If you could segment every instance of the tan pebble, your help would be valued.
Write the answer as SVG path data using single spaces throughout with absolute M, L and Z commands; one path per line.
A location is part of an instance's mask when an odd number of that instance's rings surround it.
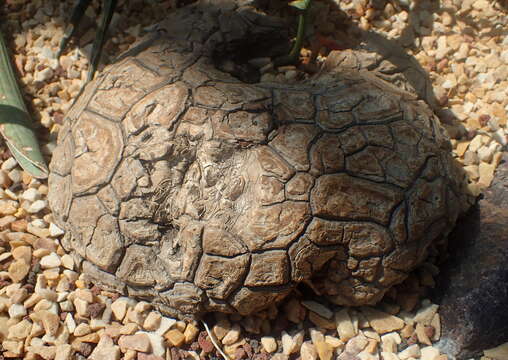
M 412 336 L 415 331 L 414 326 L 410 324 L 406 324 L 402 330 L 400 331 L 400 335 L 405 338 L 408 338 Z
M 60 320 L 59 316 L 47 310 L 42 310 L 38 311 L 43 326 L 46 333 L 52 335 L 56 335 L 60 325 Z
M 388 352 L 381 352 L 381 359 L 384 360 L 400 360 L 396 353 Z
M 31 262 L 32 255 L 32 251 L 31 247 L 27 246 L 19 246 L 12 250 L 12 254 L 13 258 L 17 260 L 21 260 L 28 264 L 32 263 Z
M 57 344 L 56 347 L 55 356 L 54 360 L 66 360 L 71 358 L 72 352 L 72 348 L 70 344 Z M 107 359 L 111 359 L 106 357 L 105 360 Z M 90 356 L 89 359 L 93 359 Z
M 78 325 L 77 326 L 73 332 L 74 335 L 78 337 L 82 336 L 87 335 L 92 332 L 91 328 L 90 327 L 87 323 L 82 323 Z
M 335 314 L 336 327 L 339 337 L 341 341 L 346 342 L 357 334 L 354 325 L 346 307 Z
M 79 316 L 83 317 L 87 317 L 89 316 L 88 307 L 88 302 L 80 298 L 75 298 L 73 302 L 75 308 L 78 315 Z
M 68 254 L 64 254 L 61 258 L 62 264 L 64 267 L 70 270 L 74 270 L 74 262 L 73 258 L 69 255 Z
M 193 342 L 199 333 L 199 328 L 194 325 L 193 323 L 189 323 L 186 327 L 185 332 L 184 330 L 185 343 L 188 343 L 186 344 Z
M 9 327 L 8 331 L 8 335 L 7 337 L 12 340 L 24 340 L 30 333 L 32 329 L 32 322 L 31 322 L 27 320 L 22 320 L 22 321 L 14 325 Z
M 75 292 L 76 296 L 81 299 L 87 302 L 88 303 L 93 303 L 94 301 L 94 296 L 91 290 L 89 289 L 77 289 Z
M 367 329 L 366 329 L 362 331 L 365 336 L 370 339 L 373 339 L 379 342 L 381 341 L 381 338 L 379 334 L 373 330 Z
M 408 360 L 412 357 L 415 358 L 419 358 L 421 353 L 420 350 L 419 346 L 416 344 L 414 344 L 409 346 L 398 354 L 400 360 Z
M 119 360 L 121 355 L 119 346 L 115 345 L 110 337 L 106 335 L 102 335 L 97 345 L 91 354 L 88 359 L 93 360 Z
M 391 332 L 381 336 L 382 351 L 385 352 L 390 352 L 395 353 L 397 350 L 397 345 L 401 343 L 401 339 L 400 335 L 396 332 Z
M 422 323 L 417 323 L 415 331 L 419 342 L 426 345 L 432 345 L 428 335 L 427 334 L 425 329 L 425 325 L 421 324 Z
M 145 320 L 143 324 L 143 328 L 150 331 L 154 331 L 158 328 L 159 328 L 161 320 L 161 315 L 157 312 L 154 311 L 149 313 Z
M 27 313 L 26 309 L 22 306 L 24 305 L 17 304 L 13 304 L 9 307 L 8 312 L 9 315 L 12 319 L 24 317 Z
M 59 279 L 59 268 L 53 268 L 45 270 L 43 272 L 44 277 L 49 281 L 55 281 Z
M 137 357 L 137 352 L 134 350 L 128 350 L 125 352 L 124 359 L 125 360 L 135 360 Z
M 10 295 L 9 297 L 12 304 L 21 304 L 28 296 L 28 291 L 24 288 L 19 288 Z
M 41 258 L 50 254 L 51 252 L 50 250 L 42 248 L 41 248 L 33 251 L 33 256 L 36 258 Z
M 76 324 L 74 319 L 71 313 L 67 313 L 66 317 L 64 321 L 65 325 L 70 333 L 72 333 L 74 332 L 76 328 Z
M 135 333 L 139 328 L 137 324 L 133 323 L 128 323 L 121 327 L 120 332 L 120 334 L 125 335 L 130 335 Z
M 171 346 L 180 347 L 184 344 L 185 340 L 185 336 L 182 333 L 182 332 L 177 329 L 170 329 L 164 336 Z
M 187 325 L 185 322 L 186 321 L 177 321 L 174 325 L 175 328 L 179 330 L 179 331 L 183 333 L 184 332 Z
M 317 341 L 325 341 L 324 332 L 324 330 L 320 330 L 315 328 L 310 328 L 309 331 L 310 336 L 312 343 L 316 344 L 314 343 Z
M 118 298 L 118 299 L 114 301 L 111 305 L 111 309 L 114 315 L 117 320 L 122 321 L 124 318 L 126 314 L 127 310 L 128 300 L 125 298 Z
M 302 344 L 302 345 L 300 349 L 300 356 L 301 360 L 317 360 L 318 358 L 318 354 L 316 348 L 311 342 L 307 341 Z
M 334 348 L 329 344 L 325 342 L 319 341 L 318 340 L 315 346 L 320 360 L 331 360 L 333 356 L 333 354 Z
M 231 327 L 229 320 L 222 318 L 217 321 L 216 325 L 214 325 L 213 329 L 213 333 L 214 333 L 218 340 L 222 340 L 223 337 L 227 334 Z
M 296 352 L 300 347 L 303 342 L 304 335 L 304 331 L 299 331 L 299 332 L 293 335 L 288 334 L 287 332 L 283 331 L 282 334 L 282 342 L 283 352 L 285 355 L 289 355 Z
M 506 342 L 496 347 L 484 350 L 484 355 L 493 359 L 508 359 L 508 342 Z
M 336 323 L 334 320 L 330 320 L 321 316 L 316 313 L 311 311 L 310 313 L 309 311 L 309 320 L 318 327 L 324 329 L 331 330 L 335 330 L 336 328 Z
M 277 343 L 275 339 L 275 338 L 269 336 L 265 336 L 261 338 L 261 343 L 263 347 L 266 352 L 271 353 L 275 352 L 277 349 Z
M 389 314 L 369 307 L 362 307 L 361 310 L 363 314 L 367 317 L 371 326 L 374 330 L 380 334 L 383 334 L 394 330 L 398 330 L 404 328 L 404 321 L 398 317 Z
M 324 341 L 329 344 L 335 349 L 337 349 L 341 350 L 345 347 L 345 343 L 343 342 L 338 338 L 330 335 L 326 335 Z
M 435 360 L 436 357 L 439 356 L 439 350 L 431 346 L 426 346 L 428 347 L 423 347 L 421 350 L 420 360 Z
M 98 334 L 94 332 L 95 333 L 89 333 L 89 334 L 76 338 L 80 341 L 84 343 L 98 343 L 100 338 Z
M 351 354 L 356 355 L 365 349 L 365 348 L 368 344 L 368 338 L 367 338 L 361 333 L 360 333 L 354 337 L 347 342 L 344 349 L 347 353 Z
M 433 341 L 437 341 L 440 339 L 441 331 L 441 326 L 440 317 L 439 313 L 436 313 L 433 317 L 430 325 L 434 328 L 434 334 L 432 335 L 432 339 Z
M 133 350 L 143 352 L 150 352 L 151 346 L 149 338 L 146 334 L 140 333 L 141 334 L 129 335 L 123 335 L 119 337 L 118 344 L 121 350 L 125 352 L 127 350 Z
M 231 329 L 223 338 L 222 340 L 221 340 L 224 345 L 231 345 L 236 342 L 237 342 L 241 334 L 241 329 L 239 325 L 238 324 L 234 324 Z
M 3 340 L 2 345 L 4 351 L 8 351 L 18 356 L 22 354 L 23 348 L 23 342 L 19 341 Z M 5 357 L 5 352 L 3 354 Z
M 430 325 L 432 319 L 438 310 L 439 306 L 435 304 L 429 304 L 419 309 L 414 317 L 414 321 L 418 323 L 422 323 L 424 325 Z
M 377 340 L 373 339 L 369 339 L 366 348 L 363 350 L 371 354 L 373 354 L 377 352 L 378 342 Z
M 156 331 L 156 333 L 160 335 L 164 335 L 176 322 L 176 320 L 171 318 L 165 317 L 165 316 L 161 318 L 161 319 L 159 327 Z
M 306 308 L 312 312 L 316 313 L 317 314 L 321 317 L 330 320 L 333 316 L 333 312 L 328 308 L 320 303 L 319 303 L 315 301 L 302 301 L 301 304 Z
M 435 360 L 448 360 L 448 356 L 445 354 L 441 354 L 434 359 Z
M 18 283 L 16 282 L 21 282 L 28 274 L 30 270 L 30 265 L 28 265 L 25 261 L 21 260 L 16 260 L 9 265 L 8 272 L 9 276 L 13 282 Z

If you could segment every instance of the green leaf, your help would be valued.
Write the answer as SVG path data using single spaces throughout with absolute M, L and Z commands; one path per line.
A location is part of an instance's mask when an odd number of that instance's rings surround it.
M 289 5 L 299 9 L 303 11 L 308 9 L 309 6 L 311 2 L 311 0 L 294 0 L 289 3 Z
M 10 62 L 8 51 L 2 34 L 0 32 L 0 133 L 4 138 L 9 148 L 21 167 L 33 176 L 37 178 L 47 178 L 49 172 L 48 168 L 40 151 L 37 139 L 32 128 L 31 120 L 24 102 Z

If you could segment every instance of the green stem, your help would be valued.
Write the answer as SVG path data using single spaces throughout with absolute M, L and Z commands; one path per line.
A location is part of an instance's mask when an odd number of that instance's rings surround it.
M 40 151 L 37 139 L 32 128 L 32 121 L 22 97 L 14 72 L 12 68 L 6 44 L 0 31 L 0 132 L 11 152 L 22 168 L 36 178 L 46 178 L 49 172 L 43 157 Z
M 297 34 L 295 42 L 289 54 L 280 57 L 274 60 L 274 66 L 282 66 L 291 64 L 295 64 L 298 60 L 303 44 L 307 22 L 308 12 L 308 7 L 299 14 Z

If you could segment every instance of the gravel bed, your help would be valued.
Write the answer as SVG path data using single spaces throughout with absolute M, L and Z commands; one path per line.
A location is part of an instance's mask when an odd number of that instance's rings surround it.
M 210 328 L 212 340 L 201 323 L 188 323 L 162 316 L 146 302 L 133 300 L 99 288 L 75 271 L 73 260 L 57 242 L 63 231 L 56 226 L 47 204 L 47 182 L 34 179 L 20 168 L 3 143 L 0 150 L 0 358 L 49 359 L 221 359 L 213 343 L 218 343 L 230 359 L 411 360 L 444 360 L 449 358 L 431 345 L 440 338 L 439 307 L 426 298 L 440 269 L 433 264 L 439 259 L 437 251 L 403 283 L 392 289 L 377 307 L 341 308 L 313 296 L 310 287 L 304 286 L 285 302 L 249 317 L 233 315 L 213 314 L 204 319 Z M 314 10 L 322 21 L 315 26 L 313 39 L 302 52 L 303 63 L 300 67 L 264 68 L 262 81 L 294 81 L 315 70 L 315 63 L 304 61 L 313 57 L 319 62 L 342 39 L 356 36 L 341 24 L 345 18 L 364 30 L 374 31 L 404 46 L 429 74 L 440 110 L 441 119 L 451 135 L 455 155 L 470 176 L 470 189 L 477 193 L 490 185 L 496 167 L 507 144 L 508 82 L 508 12 L 498 2 L 491 0 L 443 0 L 438 10 L 436 1 L 392 1 L 342 0 L 336 4 L 316 0 Z M 43 150 L 49 161 L 64 115 L 84 84 L 94 32 L 92 19 L 97 17 L 100 2 L 95 1 L 84 19 L 89 26 L 75 46 L 71 46 L 59 60 L 55 56 L 71 6 L 69 2 L 34 0 L 8 0 L 0 8 L 4 21 L 1 26 L 8 38 L 27 101 L 37 125 Z M 127 48 L 152 24 L 162 19 L 165 13 L 182 1 L 126 1 L 121 1 L 113 19 L 110 37 L 105 47 L 105 61 Z M 487 350 L 481 360 L 500 359 L 499 350 Z

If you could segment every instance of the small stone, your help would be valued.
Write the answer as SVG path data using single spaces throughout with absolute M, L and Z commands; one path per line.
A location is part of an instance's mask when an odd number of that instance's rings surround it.
M 301 360 L 317 360 L 318 358 L 318 354 L 315 346 L 311 343 L 307 341 L 302 344 L 302 345 L 300 349 L 300 356 Z
M 231 329 L 221 340 L 224 345 L 231 345 L 238 341 L 239 337 L 240 339 L 241 330 L 240 326 L 238 324 L 234 324 Z
M 309 320 L 319 328 L 330 330 L 335 330 L 336 328 L 336 323 L 334 320 L 330 320 L 323 317 L 314 312 L 310 311 L 312 312 L 309 312 Z
M 60 229 L 58 226 L 53 223 L 50 223 L 49 228 L 49 232 L 51 237 L 57 237 L 62 235 L 65 234 L 64 230 Z
M 432 319 L 431 324 L 430 324 L 434 330 L 434 333 L 431 338 L 432 338 L 433 341 L 437 341 L 440 339 L 441 331 L 441 326 L 440 317 L 439 313 L 436 313 Z
M 320 303 L 313 301 L 302 301 L 301 304 L 309 310 L 313 312 L 318 314 L 320 316 L 327 319 L 332 319 L 333 315 L 333 312 L 325 306 Z
M 28 207 L 27 212 L 31 214 L 35 214 L 41 211 L 47 207 L 47 202 L 44 200 L 36 200 Z
M 8 313 L 11 318 L 19 318 L 24 317 L 27 313 L 27 312 L 23 305 L 17 304 L 13 304 L 9 307 L 8 312 Z
M 363 350 L 370 354 L 378 353 L 377 352 L 378 341 L 374 339 L 368 339 L 368 343 L 365 349 Z
M 179 330 L 175 329 L 170 329 L 164 336 L 166 339 L 171 345 L 176 347 L 180 347 L 184 344 L 185 340 L 185 336 Z
M 485 350 L 484 351 L 484 355 L 487 357 L 494 359 L 508 359 L 508 342 L 506 342 L 496 347 Z
M 362 351 L 364 350 L 368 343 L 368 339 L 361 333 L 360 333 L 354 337 L 347 342 L 345 346 L 345 351 L 349 353 L 350 354 L 356 355 Z
M 54 252 L 41 258 L 39 265 L 44 269 L 46 269 L 58 267 L 61 265 L 61 261 L 60 257 Z
M 163 335 L 177 322 L 175 319 L 170 318 L 166 317 L 162 317 L 160 323 L 159 327 L 156 331 L 156 333 L 162 336 Z
M 268 336 L 263 336 L 265 337 L 261 337 L 261 343 L 263 347 L 266 352 L 271 353 L 275 352 L 277 349 L 277 343 L 275 339 L 275 338 Z
M 351 319 L 348 312 L 347 307 L 334 314 L 335 316 L 336 328 L 341 341 L 346 342 L 350 339 L 356 335 L 355 328 Z
M 329 344 L 325 342 L 319 341 L 317 341 L 315 345 L 318 355 L 320 360 L 331 360 L 333 355 L 334 348 Z
M 73 317 L 70 313 L 67 313 L 64 323 L 70 333 L 74 333 L 75 329 L 76 329 L 76 325 L 75 321 Z
M 285 331 L 283 331 L 282 334 L 282 340 L 283 352 L 285 355 L 289 355 L 296 352 L 300 347 L 303 342 L 304 333 L 305 332 L 301 331 L 292 336 Z
M 371 326 L 374 330 L 380 334 L 382 334 L 396 330 L 402 329 L 404 326 L 404 321 L 398 317 L 389 314 L 369 307 L 362 307 L 361 310 L 363 314 L 367 317 Z
M 128 299 L 123 297 L 120 297 L 111 304 L 111 309 L 114 315 L 117 320 L 122 321 L 124 318 L 126 314 L 127 310 Z
M 139 332 L 136 334 L 145 334 L 149 339 L 151 348 L 151 352 L 156 356 L 160 356 L 160 357 L 164 356 L 165 352 L 164 338 L 160 335 L 157 334 L 153 332 Z
M 421 349 L 421 351 L 420 360 L 435 360 L 436 357 L 439 356 L 439 350 L 431 346 L 428 346 Z
M 92 332 L 91 328 L 90 327 L 87 323 L 80 323 L 75 329 L 73 333 L 74 335 L 78 337 L 82 336 L 87 335 Z
M 428 335 L 427 334 L 425 329 L 425 325 L 421 324 L 422 323 L 417 323 L 415 331 L 419 342 L 426 345 L 432 345 Z
M 411 345 L 399 353 L 398 356 L 401 360 L 407 360 L 411 358 L 419 358 L 421 353 L 420 350 L 419 346 L 416 344 L 412 345 Z
M 106 335 L 102 335 L 97 345 L 91 354 L 89 358 L 91 360 L 119 360 L 121 355 L 119 346 L 115 345 L 110 337 Z
M 8 272 L 9 276 L 13 282 L 18 283 L 22 281 L 28 274 L 30 270 L 30 265 L 25 262 L 26 261 L 20 260 L 18 260 L 13 262 L 9 265 Z
M 10 326 L 8 331 L 8 335 L 7 337 L 12 340 L 24 340 L 30 333 L 32 329 L 32 324 L 30 321 L 26 320 L 22 320 L 22 321 L 14 325 Z
M 41 310 L 37 313 L 42 321 L 42 324 L 46 333 L 47 334 L 52 335 L 56 335 L 60 325 L 60 320 L 59 316 L 49 311 L 45 310 Z
M 400 360 L 396 353 L 388 352 L 381 352 L 381 359 L 384 360 Z
M 217 321 L 216 325 L 214 325 L 213 329 L 213 333 L 214 333 L 218 340 L 222 340 L 223 337 L 228 333 L 231 328 L 231 324 L 226 318 L 222 318 Z
M 12 250 L 12 254 L 13 258 L 17 260 L 21 260 L 28 264 L 30 264 L 32 255 L 32 248 L 28 246 L 18 246 Z
M 89 317 L 88 308 L 88 302 L 80 298 L 75 298 L 73 302 L 76 312 L 80 317 Z
M 154 331 L 159 328 L 162 316 L 157 312 L 154 311 L 149 313 L 145 320 L 143 324 L 143 328 L 150 331 Z
M 72 348 L 70 344 L 57 344 L 56 347 L 55 356 L 54 360 L 67 360 L 71 358 L 72 350 Z M 110 359 L 106 357 L 101 359 Z M 88 358 L 91 359 L 93 358 Z
M 438 305 L 434 304 L 430 304 L 428 305 L 423 307 L 419 310 L 417 312 L 414 318 L 414 322 L 420 323 L 424 325 L 430 325 L 432 319 L 437 312 L 439 307 Z
M 334 349 L 338 349 L 341 350 L 345 347 L 345 343 L 343 342 L 338 338 L 330 335 L 326 335 L 325 338 L 325 342 L 331 345 Z
M 381 336 L 382 351 L 384 352 L 388 352 L 395 353 L 397 350 L 397 345 L 401 343 L 401 339 L 400 335 L 396 332 L 392 332 Z
M 37 82 L 44 82 L 48 81 L 52 77 L 54 73 L 52 69 L 48 67 L 40 71 L 36 71 L 34 76 L 34 80 Z
M 199 329 L 192 323 L 189 323 L 186 327 L 185 332 L 184 330 L 185 343 L 189 344 L 189 343 L 193 342 L 196 337 L 199 333 Z
M 74 269 L 74 261 L 72 257 L 68 254 L 64 254 L 61 258 L 61 262 L 63 266 L 67 269 L 72 270 Z
M 149 352 L 151 348 L 149 337 L 143 333 L 132 335 L 121 335 L 118 341 L 118 344 L 123 352 L 127 350 L 133 350 L 143 352 Z

